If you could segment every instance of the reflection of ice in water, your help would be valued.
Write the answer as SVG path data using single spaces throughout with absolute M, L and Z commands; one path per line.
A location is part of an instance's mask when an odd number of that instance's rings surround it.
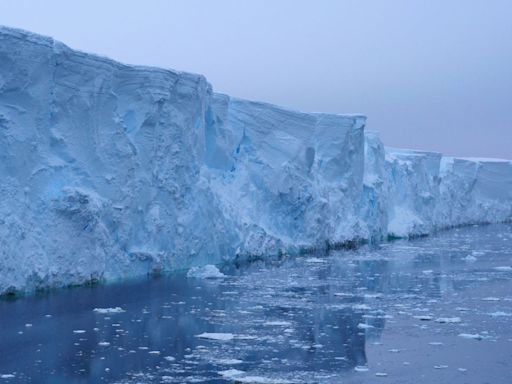
M 350 380 L 392 380 L 400 378 L 404 382 L 419 382 L 415 376 L 422 368 L 426 378 L 434 370 L 440 381 L 458 382 L 451 374 L 464 375 L 458 367 L 469 367 L 487 356 L 479 348 L 482 344 L 501 349 L 512 336 L 508 315 L 512 314 L 511 275 L 504 266 L 511 265 L 511 245 L 495 235 L 500 232 L 509 233 L 511 225 L 453 230 L 431 238 L 390 243 L 378 248 L 364 247 L 356 251 L 334 252 L 327 256 L 286 258 L 279 261 L 259 262 L 245 265 L 238 269 L 233 266 L 214 272 L 218 280 L 203 279 L 207 274 L 195 273 L 189 278 L 182 274 L 145 282 L 97 287 L 93 289 L 80 288 L 40 298 L 28 298 L 11 303 L 0 302 L 1 319 L 7 332 L 0 333 L 0 373 L 22 372 L 27 382 L 45 382 L 48 378 L 68 382 L 80 377 L 87 382 L 101 381 L 127 383 L 146 382 L 151 383 L 219 380 L 258 383 L 332 383 Z M 508 367 L 486 363 L 497 378 Z M 22 357 L 15 359 L 7 352 L 25 346 Z M 455 357 L 475 353 L 474 361 L 457 361 Z M 464 258 L 469 255 L 476 257 L 470 264 Z

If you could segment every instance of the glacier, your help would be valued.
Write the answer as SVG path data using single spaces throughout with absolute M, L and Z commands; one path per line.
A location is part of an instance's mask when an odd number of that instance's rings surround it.
M 266 103 L 244 100 L 217 93 L 203 76 L 159 68 L 125 65 L 103 57 L 76 51 L 50 38 L 15 29 L 0 27 L 0 192 L 0 295 L 100 281 L 109 281 L 236 260 L 297 253 L 366 241 L 381 241 L 389 238 L 427 235 L 441 229 L 461 225 L 510 221 L 512 217 L 512 164 L 509 160 L 444 157 L 440 153 L 384 147 L 377 133 L 365 130 L 366 116 L 297 112 Z

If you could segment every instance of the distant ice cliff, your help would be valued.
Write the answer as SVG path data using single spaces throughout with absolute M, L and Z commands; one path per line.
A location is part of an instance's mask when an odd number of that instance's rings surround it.
M 441 228 L 465 224 L 512 220 L 512 163 L 504 160 L 444 158 L 438 153 L 385 149 L 375 133 L 364 132 L 365 116 L 304 113 L 287 110 L 273 105 L 242 100 L 215 93 L 203 76 L 162 69 L 124 65 L 106 58 L 75 51 L 53 39 L 0 26 L 0 293 L 131 277 L 240 258 L 290 253 L 354 241 L 427 234 Z

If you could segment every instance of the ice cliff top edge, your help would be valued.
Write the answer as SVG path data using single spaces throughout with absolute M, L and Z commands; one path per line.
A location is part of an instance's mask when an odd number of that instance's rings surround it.
M 86 52 L 70 48 L 65 44 L 48 36 L 41 35 L 21 29 L 0 25 L 0 37 L 2 40 L 9 39 L 19 40 L 20 44 L 31 44 L 38 45 L 50 48 L 57 54 L 63 51 L 71 51 L 75 54 L 98 64 L 96 65 L 107 65 L 120 68 L 129 68 L 137 71 L 144 72 L 166 73 L 172 75 L 189 77 L 198 81 L 205 81 L 211 90 L 212 86 L 207 80 L 205 76 L 200 74 L 172 69 L 153 66 L 130 64 L 123 63 L 102 55 Z M 248 103 L 261 107 L 299 115 L 313 115 L 319 118 L 348 118 L 357 119 L 361 125 L 365 125 L 366 115 L 359 113 L 336 113 L 314 112 L 306 112 L 284 107 L 263 101 L 249 100 L 218 93 L 216 95 L 228 97 L 232 100 Z

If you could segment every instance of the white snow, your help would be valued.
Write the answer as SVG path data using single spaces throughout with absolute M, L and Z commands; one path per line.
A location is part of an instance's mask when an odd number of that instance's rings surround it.
M 205 278 L 224 277 L 213 265 L 235 259 L 293 253 L 357 240 L 420 235 L 455 225 L 499 222 L 512 219 L 512 164 L 509 160 L 454 158 L 432 152 L 384 148 L 375 132 L 365 132 L 365 116 L 296 112 L 265 103 L 237 99 L 214 92 L 204 76 L 169 70 L 125 65 L 106 58 L 72 50 L 54 39 L 0 26 L 0 142 L 1 161 L 0 240 L 0 274 L 0 293 L 132 277 L 197 266 L 208 266 L 190 274 Z M 321 262 L 319 258 L 308 258 L 307 263 Z

